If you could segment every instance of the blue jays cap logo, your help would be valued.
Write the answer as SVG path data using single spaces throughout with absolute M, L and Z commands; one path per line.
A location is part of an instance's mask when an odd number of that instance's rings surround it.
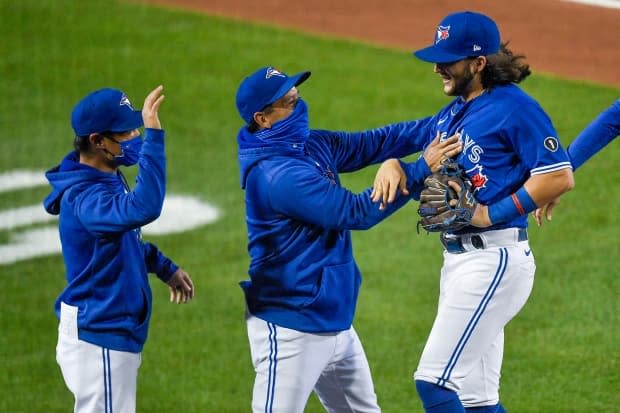
M 132 110 L 134 110 L 131 104 L 131 103 L 125 94 L 123 94 L 119 103 L 120 106 L 126 105 L 127 106 Z
M 283 74 L 283 73 L 276 69 L 271 67 L 268 67 L 266 73 L 265 78 L 268 79 L 272 77 L 273 76 L 284 77 L 285 79 L 286 75 Z
M 449 34 L 450 26 L 438 26 L 437 31 L 437 37 L 435 43 L 436 44 L 440 42 L 441 40 L 445 40 L 449 38 Z

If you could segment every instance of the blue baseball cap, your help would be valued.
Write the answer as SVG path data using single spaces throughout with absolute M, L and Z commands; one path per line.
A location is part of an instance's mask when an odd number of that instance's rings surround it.
M 71 116 L 71 123 L 76 136 L 87 136 L 92 133 L 111 132 L 126 132 L 143 126 L 143 120 L 141 111 L 135 110 L 126 95 L 120 90 L 108 88 L 102 88 L 91 93 L 78 102 L 73 109 Z
M 452 13 L 446 17 L 438 24 L 433 45 L 413 52 L 415 56 L 424 61 L 435 63 L 447 63 L 461 60 L 473 56 L 487 56 L 498 52 L 500 48 L 500 34 L 496 23 L 486 15 L 469 11 Z
M 267 106 L 273 103 L 284 96 L 290 89 L 301 84 L 310 77 L 311 72 L 305 71 L 289 77 L 284 73 L 272 67 L 263 67 L 245 78 L 241 83 L 236 94 L 236 106 L 241 117 L 249 124 L 253 119 L 254 113 L 261 111 Z

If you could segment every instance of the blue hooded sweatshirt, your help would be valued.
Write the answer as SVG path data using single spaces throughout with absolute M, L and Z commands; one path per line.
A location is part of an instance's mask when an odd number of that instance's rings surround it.
M 70 152 L 57 167 L 48 170 L 46 176 L 53 189 L 43 203 L 49 214 L 59 215 L 59 230 L 66 271 L 67 284 L 55 303 L 56 315 L 60 318 L 60 302 L 78 307 L 78 339 L 117 351 L 140 352 L 147 337 L 152 298 L 147 273 L 152 271 L 164 282 L 168 281 L 178 267 L 161 253 L 155 245 L 141 241 L 140 227 L 154 221 L 161 213 L 165 192 L 165 176 L 164 131 L 147 128 L 139 162 L 139 172 L 134 190 L 130 192 L 121 173 L 107 173 L 79 163 L 79 153 Z
M 356 195 L 341 186 L 338 173 L 355 171 L 390 158 L 399 158 L 420 151 L 429 140 L 430 126 L 427 120 L 395 124 L 364 132 L 354 133 L 310 130 L 308 136 L 292 136 L 276 141 L 261 138 L 242 127 L 238 136 L 241 185 L 245 192 L 246 215 L 250 261 L 249 272 L 250 279 L 240 283 L 244 291 L 249 312 L 262 319 L 284 327 L 310 333 L 335 332 L 350 328 L 354 316 L 361 275 L 353 257 L 350 230 L 368 229 L 389 216 L 411 199 L 402 195 L 384 210 L 371 200 L 372 187 Z M 421 157 L 417 162 L 407 165 L 408 186 L 411 194 L 419 193 L 430 170 Z

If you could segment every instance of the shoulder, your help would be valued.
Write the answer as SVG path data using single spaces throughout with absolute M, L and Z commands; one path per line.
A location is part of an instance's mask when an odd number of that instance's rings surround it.
M 305 144 L 318 145 L 322 145 L 329 144 L 329 142 L 340 139 L 346 136 L 349 132 L 341 131 L 336 131 L 320 129 L 311 129 L 309 138 Z
M 287 156 L 275 156 L 268 159 L 261 160 L 252 171 L 255 178 L 264 180 L 268 185 L 278 185 L 293 180 L 302 176 L 308 174 L 312 171 L 310 164 L 299 158 Z
M 521 109 L 536 108 L 540 108 L 540 104 L 530 95 L 517 85 L 511 84 L 507 85 L 499 86 L 489 91 L 489 95 L 491 96 L 494 103 L 499 103 L 506 106 L 511 107 L 516 110 Z
M 63 199 L 64 202 L 77 203 L 87 200 L 92 200 L 96 198 L 101 198 L 118 194 L 124 192 L 122 185 L 116 178 L 111 176 L 107 179 L 87 180 L 75 184 L 66 190 Z
M 510 84 L 494 88 L 488 92 L 487 107 L 489 113 L 494 113 L 499 117 L 504 119 L 510 123 L 514 120 L 519 122 L 524 119 L 541 118 L 548 119 L 548 116 L 540 104 L 536 100 L 517 85 Z

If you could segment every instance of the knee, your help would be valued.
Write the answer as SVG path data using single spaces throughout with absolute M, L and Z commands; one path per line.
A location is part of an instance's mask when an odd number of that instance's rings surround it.
M 435 384 L 419 380 L 415 380 L 416 388 L 419 396 L 427 413 L 466 413 L 458 397 L 457 393 L 444 387 L 439 386 Z

